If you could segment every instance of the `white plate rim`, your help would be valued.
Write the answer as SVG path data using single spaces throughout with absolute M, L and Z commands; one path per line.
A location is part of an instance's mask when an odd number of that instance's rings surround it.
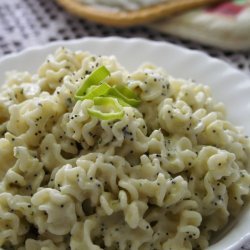
M 232 86 L 233 81 L 240 85 L 237 86 L 241 93 L 249 93 L 250 97 L 250 80 L 246 74 L 218 59 L 209 56 L 203 52 L 192 50 L 163 41 L 153 41 L 142 38 L 132 38 L 110 37 L 83 37 L 85 38 L 65 41 L 58 41 L 42 45 L 31 47 L 20 52 L 11 54 L 0 58 L 0 83 L 3 82 L 3 73 L 14 68 L 11 67 L 17 59 L 18 60 L 28 58 L 33 54 L 43 55 L 48 51 L 50 52 L 54 49 L 61 46 L 67 47 L 72 49 L 82 47 L 83 51 L 86 44 L 87 44 L 95 50 L 94 45 L 98 44 L 103 46 L 102 50 L 106 48 L 113 49 L 120 46 L 121 50 L 123 46 L 131 48 L 138 48 L 137 52 L 139 52 L 146 47 L 162 53 L 165 51 L 171 53 L 171 51 L 176 51 L 173 54 L 177 53 L 186 58 L 192 58 L 195 62 L 197 66 L 201 66 L 196 71 L 206 72 L 210 66 L 216 73 L 214 77 L 218 79 L 219 71 L 222 72 L 220 76 L 222 78 L 229 79 L 233 79 L 231 83 L 229 80 L 230 86 L 226 89 L 229 91 Z M 250 212 L 248 208 L 248 212 L 245 212 L 238 228 L 239 229 L 239 233 L 232 231 L 224 238 L 217 243 L 209 247 L 208 250 L 219 250 L 223 249 L 232 250 L 240 249 L 245 243 L 250 241 L 250 227 L 244 222 L 250 219 Z M 250 114 L 250 101 L 246 102 L 247 114 Z M 117 50 L 113 54 L 120 53 Z M 229 94 L 233 96 L 234 92 Z M 111 53 L 107 53 L 108 56 Z M 197 65 L 197 62 L 201 64 Z M 239 238 L 235 241 L 237 237 Z M 104 50 L 104 54 L 106 54 Z

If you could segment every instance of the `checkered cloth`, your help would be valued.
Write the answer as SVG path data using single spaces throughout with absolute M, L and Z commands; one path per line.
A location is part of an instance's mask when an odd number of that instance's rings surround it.
M 92 23 L 75 17 L 67 13 L 52 0 L 0 0 L 0 56 L 21 50 L 28 47 L 39 44 L 43 44 L 57 40 L 65 40 L 79 38 L 86 36 L 111 36 L 134 37 L 139 37 L 162 41 L 168 41 L 188 48 L 201 50 L 204 51 L 212 56 L 222 59 L 250 74 L 250 51 L 246 52 L 236 52 L 224 51 L 190 42 L 176 38 L 175 37 L 163 34 L 152 29 L 141 26 L 129 28 L 114 28 Z

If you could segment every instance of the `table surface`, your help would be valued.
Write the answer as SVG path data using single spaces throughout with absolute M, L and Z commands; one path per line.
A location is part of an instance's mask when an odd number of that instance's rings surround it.
M 0 57 L 10 53 L 17 52 L 34 45 L 43 44 L 58 40 L 66 40 L 80 38 L 87 36 L 95 36 L 102 37 L 111 36 L 134 37 L 139 37 L 159 41 L 166 41 L 192 49 L 201 50 L 214 57 L 220 58 L 250 75 L 250 51 L 240 52 L 224 51 L 214 48 L 179 39 L 169 35 L 164 34 L 149 28 L 141 26 L 129 28 L 115 28 L 93 23 L 77 18 L 66 12 L 52 0 L 0 0 Z M 250 250 L 250 243 L 241 247 L 241 249 Z
M 250 75 L 250 51 L 240 52 L 224 51 L 214 48 L 179 39 L 169 35 L 164 34 L 149 28 L 141 26 L 129 28 L 117 28 L 109 27 L 93 23 L 77 18 L 66 12 L 52 0 L 0 0 L 0 56 L 19 51 L 31 46 L 42 44 L 57 40 L 66 40 L 84 37 L 87 36 L 100 36 L 98 37 L 109 36 L 138 37 L 147 38 L 153 40 L 170 42 L 193 49 L 201 50 L 213 56 L 221 59 L 244 71 Z

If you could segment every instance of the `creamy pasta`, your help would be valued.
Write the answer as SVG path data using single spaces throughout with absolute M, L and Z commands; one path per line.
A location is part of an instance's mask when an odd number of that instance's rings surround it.
M 163 69 L 146 64 L 131 73 L 121 66 L 113 56 L 97 56 L 81 51 L 74 52 L 60 47 L 53 55 L 49 55 L 35 74 L 24 72 L 10 72 L 0 94 L 0 155 L 1 159 L 0 178 L 0 245 L 1 249 L 35 250 L 43 249 L 102 250 L 171 250 L 205 249 L 216 232 L 224 228 L 230 219 L 237 215 L 249 195 L 250 177 L 248 170 L 249 166 L 250 140 L 236 127 L 226 120 L 224 106 L 212 99 L 209 87 L 188 80 L 176 79 L 168 75 Z M 139 107 L 123 106 L 124 117 L 113 120 L 103 120 L 91 115 L 88 111 L 94 104 L 92 99 L 76 100 L 75 93 L 94 70 L 103 65 L 112 73 L 105 81 L 111 86 L 119 85 L 127 87 L 139 96 L 141 102 Z

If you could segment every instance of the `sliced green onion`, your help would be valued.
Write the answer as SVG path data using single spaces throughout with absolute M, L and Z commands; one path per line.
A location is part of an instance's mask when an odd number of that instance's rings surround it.
M 131 107 L 131 105 L 130 105 L 123 100 L 124 99 L 116 98 L 121 106 L 126 107 Z
M 97 85 L 101 83 L 106 77 L 110 76 L 110 72 L 108 70 L 105 66 L 101 66 L 91 73 L 87 79 L 86 79 L 82 85 L 77 91 L 75 95 L 75 98 L 79 100 L 82 96 L 86 95 L 87 90 L 90 86 L 95 85 Z
M 108 91 L 112 88 L 106 83 L 102 83 L 101 85 L 97 86 L 92 86 L 87 90 L 87 94 L 83 96 L 80 96 L 77 98 L 78 100 L 93 99 L 96 97 L 107 95 Z
M 121 106 L 116 98 L 110 97 L 96 97 L 92 100 L 94 100 L 94 104 L 95 106 L 91 108 L 88 108 L 88 113 L 92 116 L 94 116 L 102 120 L 111 120 L 122 119 L 124 115 L 124 111 L 122 106 Z
M 108 70 L 105 66 L 101 66 L 90 74 L 85 80 L 81 86 L 76 92 L 75 97 L 77 100 L 81 100 L 90 99 L 94 101 L 94 106 L 88 109 L 89 114 L 103 120 L 111 120 L 120 119 L 124 116 L 124 112 L 123 107 L 130 106 L 136 107 L 140 104 L 140 100 L 136 94 L 131 91 L 128 87 L 122 86 L 114 86 L 112 87 L 106 83 L 103 82 L 106 77 L 110 76 L 110 72 Z
M 113 86 L 109 91 L 109 95 L 110 95 L 117 98 L 121 99 L 126 103 L 130 105 L 135 107 L 139 105 L 140 104 L 140 100 L 137 96 L 137 95 L 133 93 L 130 89 L 124 86 Z

